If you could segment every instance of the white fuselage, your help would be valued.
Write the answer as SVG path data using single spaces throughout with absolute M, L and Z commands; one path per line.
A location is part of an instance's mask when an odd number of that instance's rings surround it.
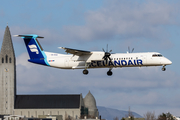
M 57 53 L 45 52 L 47 61 L 49 64 L 49 66 L 64 69 L 85 69 L 86 67 L 86 63 L 90 63 L 89 64 L 88 68 L 104 68 L 123 67 L 132 67 L 151 66 L 165 66 L 171 64 L 172 64 L 172 62 L 166 58 L 161 55 L 161 54 L 156 52 L 138 53 L 121 53 L 111 54 L 111 61 L 107 61 L 107 65 L 105 60 L 103 60 L 104 52 L 92 52 L 92 54 L 90 55 L 84 55 L 80 56 L 72 55 L 59 54 Z
M 103 48 L 103 52 L 99 51 L 88 51 L 69 48 L 63 47 L 59 47 L 60 49 L 64 49 L 66 53 L 70 53 L 71 55 L 60 54 L 56 53 L 49 52 L 45 52 L 37 39 L 38 38 L 44 38 L 35 34 L 27 34 L 25 35 L 15 35 L 18 37 L 22 37 L 24 40 L 27 50 L 29 54 L 30 58 L 28 61 L 33 63 L 54 67 L 64 69 L 84 69 L 82 74 L 86 75 L 88 74 L 88 70 L 86 69 L 93 68 L 109 68 L 109 70 L 107 73 L 108 76 L 110 76 L 114 73 L 112 73 L 112 68 L 117 67 L 132 67 L 153 66 L 163 66 L 162 71 L 166 70 L 165 66 L 168 65 L 172 64 L 172 62 L 166 58 L 161 55 L 161 54 L 156 52 L 138 53 L 120 53 L 112 54 L 111 52 L 112 50 L 108 51 L 108 46 L 107 44 L 107 49 L 106 53 L 104 49 Z

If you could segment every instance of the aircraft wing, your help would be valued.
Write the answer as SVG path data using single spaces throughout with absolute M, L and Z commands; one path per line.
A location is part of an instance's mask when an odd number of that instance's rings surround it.
M 65 51 L 65 52 L 75 55 L 79 56 L 84 55 L 91 55 L 93 53 L 91 51 L 87 51 L 74 49 L 63 47 L 59 47 L 60 49 L 64 49 Z

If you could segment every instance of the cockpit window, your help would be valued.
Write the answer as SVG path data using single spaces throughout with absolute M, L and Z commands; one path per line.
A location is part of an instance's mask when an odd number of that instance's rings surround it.
M 152 57 L 162 57 L 162 55 L 160 54 L 153 54 Z

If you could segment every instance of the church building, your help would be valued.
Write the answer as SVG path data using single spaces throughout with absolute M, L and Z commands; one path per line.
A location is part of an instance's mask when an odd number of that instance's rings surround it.
M 98 110 L 96 105 L 96 101 L 93 95 L 89 92 L 86 96 L 87 97 L 83 98 L 82 94 L 78 94 L 56 95 L 17 95 L 16 92 L 16 60 L 12 41 L 10 31 L 8 26 L 7 26 L 5 31 L 2 45 L 0 55 L 0 116 L 8 116 L 13 115 L 22 116 L 26 118 L 48 118 L 49 116 L 53 117 L 58 120 L 75 119 L 80 119 L 85 117 L 88 118 L 98 118 L 99 115 Z

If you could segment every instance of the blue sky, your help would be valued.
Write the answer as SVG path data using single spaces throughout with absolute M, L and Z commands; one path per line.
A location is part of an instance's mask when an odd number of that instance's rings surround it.
M 23 40 L 12 36 L 17 62 L 17 90 L 18 94 L 77 94 L 82 93 L 84 97 L 88 93 L 89 89 L 95 97 L 98 106 L 103 106 L 127 111 L 130 105 L 132 110 L 142 115 L 149 111 L 155 111 L 156 115 L 158 115 L 163 112 L 170 112 L 174 115 L 179 115 L 180 105 L 179 101 L 180 85 L 179 57 L 180 33 L 180 2 L 177 0 L 172 1 L 170 0 L 145 0 L 139 0 L 135 1 L 127 0 L 72 0 L 57 1 L 39 0 L 40 1 L 31 0 L 11 1 L 7 0 L 0 3 L 0 37 L 2 42 L 5 28 L 8 24 L 12 35 L 21 34 L 37 34 L 45 38 L 39 40 L 45 51 L 64 53 L 64 51 L 57 47 L 67 47 L 85 50 L 97 50 L 101 51 L 108 44 L 110 49 L 114 52 L 126 52 L 129 46 L 136 49 L 134 52 L 159 52 L 173 62 L 173 64 L 167 67 L 166 71 L 162 72 L 160 67 L 128 68 L 121 68 L 113 69 L 113 77 L 107 77 L 106 73 L 108 69 L 93 69 L 89 70 L 90 73 L 86 76 L 82 75 L 82 70 L 64 70 L 53 68 L 32 64 L 27 62 L 28 56 Z

